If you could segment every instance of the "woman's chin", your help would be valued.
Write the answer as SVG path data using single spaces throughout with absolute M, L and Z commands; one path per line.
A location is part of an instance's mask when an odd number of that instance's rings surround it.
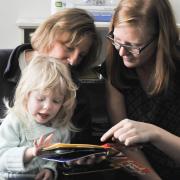
M 136 64 L 130 61 L 124 60 L 123 59 L 124 66 L 126 66 L 128 68 L 135 68 L 136 66 Z

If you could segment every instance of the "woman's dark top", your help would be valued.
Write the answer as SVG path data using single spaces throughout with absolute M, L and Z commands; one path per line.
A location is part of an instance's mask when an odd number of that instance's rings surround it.
M 3 100 L 5 98 L 10 101 L 9 102 L 10 106 L 14 105 L 13 104 L 13 99 L 16 86 L 21 75 L 21 71 L 19 66 L 19 62 L 18 62 L 20 54 L 21 53 L 25 50 L 32 50 L 32 48 L 30 44 L 23 44 L 13 49 L 15 50 L 9 49 L 1 49 L 0 52 L 0 119 L 1 119 L 6 116 L 5 115 L 6 108 L 5 108 Z M 72 118 L 72 122 L 74 123 L 76 127 L 81 128 L 81 131 L 76 133 L 72 138 L 72 143 L 89 143 L 93 142 L 91 134 L 92 133 L 91 124 L 91 117 L 88 99 L 84 91 L 84 87 L 79 83 L 78 84 L 79 88 L 77 92 L 77 105 L 74 113 Z M 75 76 L 76 73 L 73 70 L 72 75 L 72 77 L 77 84 L 78 80 Z
M 125 99 L 125 104 L 127 112 L 127 118 L 138 121 L 150 123 L 154 124 L 180 137 L 180 63 L 177 63 L 176 66 L 177 70 L 174 76 L 173 83 L 169 87 L 167 91 L 155 96 L 149 96 L 142 88 L 137 78 L 130 79 L 126 81 L 126 85 L 121 87 L 122 83 L 117 84 L 112 82 L 113 86 L 119 90 L 124 95 Z M 144 145 L 142 150 L 145 154 L 152 166 L 156 171 L 161 176 L 163 180 L 180 180 L 180 165 L 175 162 L 162 152 L 151 144 L 148 143 Z M 108 76 L 105 69 L 107 68 L 103 65 L 101 70 L 106 78 Z M 131 69 L 133 75 L 136 77 L 136 73 Z

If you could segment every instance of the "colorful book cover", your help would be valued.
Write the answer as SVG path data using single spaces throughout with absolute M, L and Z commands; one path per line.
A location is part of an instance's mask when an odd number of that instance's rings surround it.
M 43 159 L 51 161 L 58 162 L 59 166 L 62 170 L 63 174 L 68 175 L 76 174 L 89 173 L 105 171 L 120 169 L 123 169 L 131 173 L 140 174 L 145 174 L 150 172 L 150 170 L 139 163 L 126 156 L 116 148 L 116 147 L 113 143 L 101 145 L 83 144 L 69 144 L 57 143 L 44 148 L 43 148 L 39 154 L 39 157 L 43 158 Z M 84 164 L 79 164 L 75 162 L 79 161 L 84 161 L 84 163 L 87 159 L 91 159 L 92 158 L 96 159 L 100 159 L 100 163 Z

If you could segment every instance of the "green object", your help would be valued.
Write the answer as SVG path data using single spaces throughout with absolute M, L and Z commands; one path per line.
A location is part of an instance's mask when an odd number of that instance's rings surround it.
M 55 4 L 56 7 L 63 7 L 63 3 L 58 1 L 56 1 Z

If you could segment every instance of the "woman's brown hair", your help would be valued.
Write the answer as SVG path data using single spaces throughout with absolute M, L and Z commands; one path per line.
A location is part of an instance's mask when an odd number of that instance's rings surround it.
M 157 45 L 156 58 L 154 66 L 154 70 L 151 77 L 150 82 L 151 82 L 148 91 L 150 95 L 157 94 L 167 89 L 172 76 L 175 71 L 175 60 L 180 60 L 180 56 L 178 51 L 179 45 L 178 47 L 179 35 L 178 30 L 176 24 L 175 18 L 170 4 L 168 0 L 121 0 L 118 5 L 115 11 L 110 28 L 110 31 L 113 31 L 115 26 L 117 26 L 122 23 L 126 23 L 130 25 L 134 25 L 139 28 L 144 27 L 148 27 L 148 32 L 157 37 Z M 124 70 L 119 68 L 117 65 L 119 59 L 119 55 L 114 49 L 111 44 L 109 48 L 108 59 L 108 63 L 110 76 L 113 82 L 119 82 L 119 76 L 122 72 L 126 76 L 128 76 Z

